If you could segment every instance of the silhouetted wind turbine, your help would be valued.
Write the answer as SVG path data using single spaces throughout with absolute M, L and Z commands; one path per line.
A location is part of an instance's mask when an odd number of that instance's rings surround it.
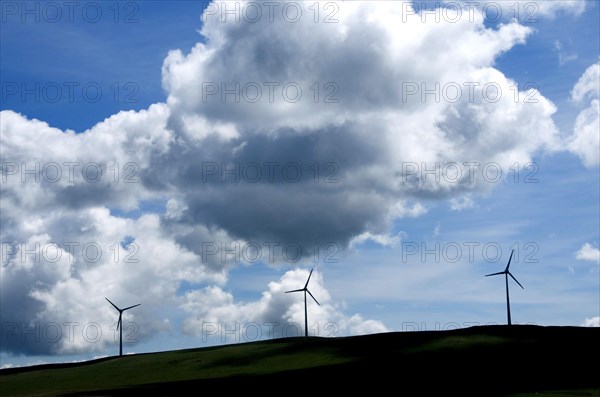
M 314 267 L 310 272 L 309 276 L 304 287 L 305 288 L 288 291 L 284 292 L 287 293 L 300 292 L 304 292 L 304 296 L 305 316 L 305 337 L 308 337 L 308 329 L 307 308 L 307 293 L 311 296 L 314 301 L 320 306 L 319 302 L 316 299 L 308 289 L 307 287 L 309 283 Z
M 514 276 L 510 273 L 509 268 L 514 251 L 515 250 L 511 250 L 511 254 L 507 265 L 504 271 L 490 274 L 486 275 L 486 277 L 491 276 L 500 275 L 505 274 L 506 293 L 507 311 L 508 325 L 512 325 L 511 320 L 510 306 L 509 293 L 508 276 L 512 277 L 515 282 L 523 289 L 525 289 Z
M 122 328 L 123 330 L 122 321 L 122 313 L 125 311 L 138 306 L 142 304 L 138 304 L 121 309 L 118 307 L 112 302 L 107 298 L 105 296 L 105 298 L 115 309 L 119 311 L 119 316 L 117 325 L 117 329 L 118 331 L 120 327 L 119 346 L 119 356 L 122 356 Z

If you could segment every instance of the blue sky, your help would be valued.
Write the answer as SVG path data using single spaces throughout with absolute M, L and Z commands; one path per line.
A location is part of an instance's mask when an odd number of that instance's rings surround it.
M 120 168 L 135 161 L 140 182 L 132 185 L 112 184 L 103 190 L 63 188 L 61 183 L 45 186 L 3 180 L 1 243 L 41 241 L 97 241 L 104 249 L 121 230 L 139 244 L 139 263 L 90 263 L 79 257 L 57 278 L 41 264 L 27 265 L 3 254 L 2 332 L 15 345 L 0 351 L 0 366 L 80 360 L 114 354 L 118 347 L 108 334 L 112 307 L 85 307 L 81 293 L 90 294 L 90 306 L 109 293 L 124 306 L 142 302 L 141 310 L 125 319 L 139 325 L 138 343 L 125 343 L 125 351 L 143 352 L 222 344 L 220 336 L 199 332 L 202 321 L 234 325 L 278 321 L 281 327 L 304 319 L 300 297 L 277 298 L 283 289 L 300 288 L 312 266 L 317 266 L 313 293 L 327 308 L 312 307 L 308 313 L 322 327 L 333 322 L 341 335 L 398 330 L 432 329 L 505 322 L 504 284 L 500 278 L 483 278 L 485 274 L 503 270 L 513 247 L 518 253 L 510 268 L 526 290 L 510 285 L 513 322 L 546 325 L 598 324 L 600 313 L 600 280 L 598 249 L 600 242 L 600 177 L 597 158 L 590 164 L 583 160 L 590 145 L 572 144 L 577 117 L 598 98 L 598 81 L 580 102 L 572 99 L 572 90 L 588 69 L 599 62 L 599 1 L 570 2 L 550 11 L 539 1 L 536 22 L 519 21 L 531 30 L 521 41 L 499 34 L 489 41 L 490 60 L 470 56 L 489 50 L 468 41 L 510 25 L 510 18 L 463 31 L 443 23 L 427 23 L 441 29 L 409 54 L 400 42 L 397 53 L 372 52 L 393 29 L 382 19 L 377 25 L 339 13 L 349 32 L 359 32 L 366 42 L 331 44 L 322 24 L 255 23 L 220 23 L 218 14 L 203 28 L 201 16 L 207 1 L 94 3 L 103 13 L 94 24 L 75 11 L 73 23 L 64 15 L 57 24 L 48 21 L 41 2 L 28 2 L 29 9 L 40 10 L 38 23 L 33 13 L 21 22 L 22 2 L 1 3 L 2 158 L 3 164 L 42 161 L 105 161 L 113 152 Z M 354 81 L 357 87 L 386 87 L 376 67 L 381 60 L 381 67 L 428 81 L 466 78 L 461 71 L 470 68 L 485 75 L 493 68 L 522 87 L 532 81 L 540 91 L 531 95 L 543 104 L 518 109 L 491 105 L 487 116 L 506 123 L 506 128 L 471 123 L 469 106 L 456 108 L 457 120 L 433 103 L 397 104 L 394 93 L 344 90 Z M 193 91 L 206 81 L 255 79 L 286 75 L 288 80 L 314 81 L 329 75 L 340 88 L 340 109 L 303 101 L 290 113 L 281 104 L 259 103 L 262 107 L 247 109 L 222 101 L 201 104 Z M 197 185 L 199 160 L 236 161 L 279 161 L 316 158 L 323 164 L 331 160 L 340 166 L 340 184 L 313 184 L 302 190 L 289 185 Z M 436 160 L 501 164 L 503 179 L 462 186 L 418 187 L 407 195 L 390 182 L 398 159 L 409 163 Z M 310 256 L 299 263 L 201 262 L 201 238 L 206 242 L 294 241 L 306 248 L 309 240 L 320 243 L 320 259 L 315 264 Z M 97 322 L 106 335 L 98 342 L 35 341 L 13 342 L 23 334 L 8 334 L 11 324 L 40 321 L 42 327 L 54 318 L 58 321 Z M 375 113 L 382 120 L 400 120 L 408 126 L 425 125 L 429 115 L 463 141 L 429 141 L 432 131 L 393 130 L 369 119 Z M 414 132 L 424 144 L 404 153 L 392 136 L 412 142 Z M 334 239 L 337 248 L 333 262 L 322 263 L 326 245 Z M 84 97 L 83 86 L 100 87 L 103 96 L 97 101 Z M 408 247 L 435 249 L 441 247 L 440 255 L 407 254 Z M 484 257 L 483 246 L 501 247 L 503 253 L 493 260 Z M 32 93 L 22 99 L 21 87 L 41 87 L 39 102 Z M 413 59 L 432 71 L 415 70 L 398 60 Z M 64 89 L 56 102 L 43 93 L 58 85 Z M 455 262 L 442 254 L 458 246 L 463 250 Z M 463 40 L 448 48 L 442 31 Z M 59 138 L 67 129 L 90 139 Z M 107 125 L 93 127 L 112 115 L 129 110 Z M 555 114 L 547 115 L 545 100 L 557 107 Z M 403 40 L 417 43 L 418 29 Z M 65 87 L 76 82 L 73 101 Z M 68 314 L 57 317 L 57 300 Z M 32 123 L 36 118 L 61 132 Z M 475 246 L 473 259 L 467 256 L 467 244 Z M 33 192 L 30 201 L 13 198 Z M 339 117 L 343 121 L 333 126 L 326 120 Z M 437 57 L 447 56 L 447 68 Z M 364 9 L 377 15 L 377 6 Z M 411 107 L 407 117 L 400 108 Z M 513 26 L 515 37 L 523 33 Z
M 36 104 L 33 96 L 22 102 L 19 95 L 9 95 L 3 100 L 2 108 L 16 110 L 47 121 L 51 126 L 82 131 L 120 110 L 143 109 L 155 102 L 164 100 L 165 96 L 160 83 L 160 68 L 168 51 L 175 48 L 190 49 L 198 39 L 198 30 L 202 9 L 207 3 L 175 1 L 166 8 L 157 2 L 143 2 L 122 3 L 119 7 L 118 24 L 114 22 L 116 7 L 112 4 L 103 6 L 103 16 L 95 23 L 89 23 L 82 11 L 74 13 L 72 23 L 68 17 L 68 9 L 63 9 L 64 15 L 57 23 L 42 23 L 46 19 L 54 17 L 45 14 L 42 7 L 37 15 L 41 22 L 35 23 L 36 14 L 25 16 L 27 23 L 22 23 L 21 7 L 16 14 L 5 15 L 6 22 L 2 24 L 3 35 L 2 57 L 12 61 L 3 63 L 2 71 L 3 81 L 8 82 L 30 83 L 39 82 L 42 86 L 55 81 L 65 90 L 56 103 L 41 100 Z M 87 83 L 97 83 L 101 88 L 103 96 L 95 102 L 95 91 L 90 87 L 89 97 L 84 97 L 83 86 Z M 63 82 L 81 82 L 80 86 L 76 86 L 74 101 L 68 97 L 68 88 Z M 30 2 L 29 7 L 34 11 L 36 2 Z M 89 19 L 96 20 L 90 10 Z M 36 43 L 29 47 L 24 43 Z

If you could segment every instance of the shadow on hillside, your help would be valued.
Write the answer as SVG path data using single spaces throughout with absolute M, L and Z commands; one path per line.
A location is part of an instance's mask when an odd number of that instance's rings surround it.
M 600 345 L 600 330 L 573 327 L 501 326 L 489 326 L 442 332 L 415 332 L 391 333 L 345 338 L 295 338 L 261 343 L 280 343 L 281 347 L 275 354 L 288 356 L 293 361 L 295 353 L 317 352 L 327 349 L 349 360 L 345 364 L 325 365 L 304 369 L 280 371 L 275 368 L 268 374 L 145 384 L 125 388 L 97 390 L 82 395 L 96 395 L 127 396 L 189 395 L 191 390 L 218 390 L 224 395 L 248 396 L 282 394 L 289 396 L 347 396 L 361 394 L 361 390 L 372 390 L 371 394 L 422 395 L 499 396 L 519 392 L 538 392 L 550 390 L 600 388 L 597 366 L 589 364 L 581 357 L 587 355 L 597 356 Z M 266 356 L 241 357 L 221 361 L 218 365 L 249 366 L 266 357 Z

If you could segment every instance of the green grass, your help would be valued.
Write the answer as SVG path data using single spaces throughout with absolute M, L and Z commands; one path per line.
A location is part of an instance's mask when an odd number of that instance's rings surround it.
M 293 351 L 294 344 L 289 342 L 270 343 L 260 342 L 214 348 L 185 350 L 159 353 L 132 355 L 73 366 L 68 368 L 44 369 L 0 377 L 0 387 L 3 395 L 30 395 L 42 391 L 46 393 L 59 393 L 102 389 L 109 385 L 114 388 L 162 382 L 222 378 L 237 375 L 251 376 L 268 374 L 277 371 L 298 370 L 315 366 L 332 365 L 348 362 L 348 358 L 337 355 L 335 349 L 321 349 L 317 352 L 310 350 L 292 352 L 294 360 L 290 360 L 289 348 Z
M 320 347 L 316 350 L 311 348 L 304 350 L 298 340 L 280 340 L 207 348 L 134 355 L 97 360 L 90 363 L 83 363 L 65 368 L 60 365 L 42 366 L 51 368 L 31 371 L 24 371 L 2 376 L 2 372 L 10 371 L 0 371 L 0 395 L 51 395 L 84 391 L 105 389 L 109 384 L 111 388 L 119 388 L 136 385 L 231 377 L 232 375 L 241 376 L 267 375 L 276 372 L 300 370 L 313 367 L 335 365 L 348 362 L 352 359 L 338 354 L 335 348 Z
M 392 333 L 345 338 L 292 338 L 215 347 L 135 355 L 102 359 L 84 363 L 49 365 L 0 371 L 0 396 L 110 395 L 187 395 L 190 388 L 200 390 L 218 388 L 225 395 L 262 395 L 285 390 L 287 395 L 357 395 L 359 386 L 380 395 L 389 390 L 397 390 L 399 394 L 414 395 L 509 396 L 513 397 L 534 396 L 585 396 L 600 397 L 600 377 L 596 373 L 598 369 L 585 363 L 579 355 L 599 351 L 600 330 L 569 327 L 514 326 L 510 327 L 475 327 L 463 330 L 430 332 Z M 488 387 L 482 391 L 472 379 L 484 379 Z M 309 389 L 297 389 L 303 385 Z

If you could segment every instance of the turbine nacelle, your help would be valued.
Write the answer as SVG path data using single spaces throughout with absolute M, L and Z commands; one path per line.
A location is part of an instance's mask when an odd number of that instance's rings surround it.
M 514 250 L 511 250 L 511 255 L 510 255 L 508 263 L 504 271 L 485 275 L 485 277 L 500 275 L 503 275 L 510 276 L 523 290 L 524 288 L 518 280 L 510 273 L 509 269 L 514 252 Z
M 304 287 L 301 289 L 292 290 L 288 291 L 285 291 L 285 293 L 302 292 L 308 293 L 315 302 L 320 306 L 320 304 L 308 289 L 308 285 L 314 269 L 313 267 L 310 272 L 307 280 Z

